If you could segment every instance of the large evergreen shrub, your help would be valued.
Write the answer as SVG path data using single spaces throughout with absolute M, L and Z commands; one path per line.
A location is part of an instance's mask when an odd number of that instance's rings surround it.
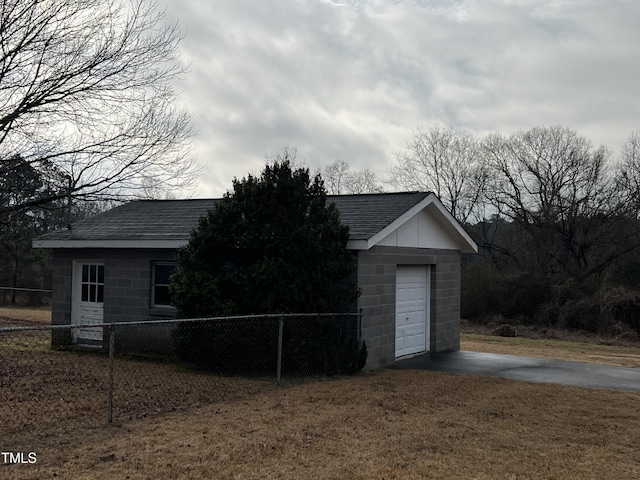
M 356 299 L 356 288 L 352 281 L 356 268 L 356 257 L 345 248 L 349 237 L 347 227 L 340 222 L 338 209 L 332 204 L 328 206 L 321 176 L 311 177 L 307 168 L 293 168 L 287 157 L 266 166 L 260 177 L 251 176 L 233 182 L 233 191 L 226 194 L 200 221 L 198 228 L 192 232 L 189 243 L 178 251 L 178 265 L 172 276 L 170 289 L 173 303 L 182 317 L 314 312 L 321 313 L 351 307 Z M 235 349 L 235 354 L 266 358 L 271 357 L 273 340 L 257 326 L 247 327 L 250 331 L 233 332 L 230 325 L 188 325 L 180 326 L 174 335 L 177 353 L 184 360 L 195 364 L 209 358 L 202 367 L 211 369 L 214 357 L 223 355 L 227 348 Z M 316 337 L 333 333 L 319 331 L 312 320 L 304 327 Z M 308 342 L 307 353 L 327 347 L 323 341 Z M 308 335 L 301 331 L 290 343 L 305 344 Z M 355 343 L 355 357 L 362 347 Z M 350 343 L 340 340 L 342 345 Z

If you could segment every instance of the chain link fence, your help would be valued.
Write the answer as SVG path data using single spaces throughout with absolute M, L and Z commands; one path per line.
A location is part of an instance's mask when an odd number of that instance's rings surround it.
M 97 427 L 170 411 L 184 410 L 195 406 L 230 400 L 290 384 L 334 375 L 351 374 L 363 367 L 366 360 L 366 347 L 360 340 L 360 314 L 309 314 L 224 317 L 220 318 L 146 321 L 97 325 L 51 326 L 0 326 L 0 438 L 11 439 L 13 448 L 34 449 L 43 436 L 64 438 L 74 428 Z

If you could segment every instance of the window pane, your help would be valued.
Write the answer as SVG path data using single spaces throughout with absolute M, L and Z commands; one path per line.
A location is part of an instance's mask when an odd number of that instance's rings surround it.
M 153 264 L 153 305 L 171 305 L 171 300 L 169 290 L 170 277 L 177 265 L 165 264 Z
M 88 283 L 88 265 L 82 265 L 82 282 L 86 283 L 87 281 Z
M 89 285 L 90 289 L 89 301 L 94 302 L 96 301 L 96 286 L 95 284 L 91 284 Z
M 155 305 L 170 305 L 170 300 L 169 290 L 168 286 L 154 286 L 154 301 Z
M 97 287 L 97 302 L 103 303 L 104 291 L 104 285 L 100 284 Z
M 169 285 L 169 278 L 171 274 L 175 268 L 175 265 L 155 265 L 155 279 L 154 284 Z
M 96 265 L 90 265 L 90 274 L 89 281 L 93 283 L 96 283 L 97 278 L 96 273 Z
M 99 265 L 98 268 L 98 283 L 103 284 L 104 282 L 104 267 L 103 265 Z
M 89 295 L 88 284 L 84 283 L 83 285 L 82 283 L 82 288 L 81 301 L 88 301 L 89 297 Z

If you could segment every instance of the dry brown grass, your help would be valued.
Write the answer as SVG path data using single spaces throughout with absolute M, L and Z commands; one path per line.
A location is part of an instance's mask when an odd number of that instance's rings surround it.
M 35 308 L 33 307 L 16 307 L 0 306 L 0 318 L 6 322 L 4 323 L 15 325 L 16 323 L 25 324 L 25 322 L 34 323 L 50 323 L 51 319 L 51 311 L 50 307 Z
M 548 339 L 534 339 L 522 337 L 510 338 L 476 334 L 463 334 L 461 340 L 461 350 L 515 355 L 604 364 L 619 366 L 640 368 L 640 345 L 634 346 L 606 345 L 597 343 L 582 342 Z
M 0 467 L 0 475 L 18 479 L 47 478 L 209 479 L 214 478 L 307 478 L 406 479 L 414 478 L 499 479 L 631 479 L 640 477 L 640 398 L 638 394 L 526 383 L 499 379 L 457 376 L 429 372 L 395 371 L 375 371 L 354 377 L 275 389 L 150 418 L 69 430 L 66 441 L 43 439 L 37 450 L 38 464 Z
M 491 334 L 494 327 L 490 325 L 483 326 L 462 321 L 461 350 L 546 358 L 640 368 L 640 340 L 629 335 L 611 336 L 602 336 L 585 332 L 546 328 L 539 328 L 528 326 L 516 326 L 518 337 L 502 337 Z
M 147 479 L 273 478 L 362 479 L 444 478 L 449 479 L 640 479 L 640 394 L 521 382 L 502 379 L 423 372 L 385 370 L 365 372 L 355 377 L 276 387 L 273 380 L 219 377 L 184 371 L 172 364 L 117 358 L 115 374 L 114 425 L 106 424 L 106 357 L 90 353 L 50 351 L 47 332 L 0 336 L 0 450 L 37 452 L 36 465 L 0 465 L 0 478 Z
M 109 368 L 108 358 L 104 353 L 85 351 L 59 351 L 50 349 L 50 333 L 46 330 L 19 332 L 6 332 L 0 335 L 0 438 L 12 438 L 14 445 L 23 449 L 39 447 L 43 435 L 57 441 L 67 436 L 67 430 L 78 427 L 93 428 L 104 424 L 107 417 L 107 403 Z M 179 410 L 232 398 L 244 397 L 256 392 L 275 388 L 273 380 L 221 377 L 188 371 L 174 363 L 146 361 L 116 357 L 114 363 L 113 416 L 116 420 L 125 421 L 165 412 Z

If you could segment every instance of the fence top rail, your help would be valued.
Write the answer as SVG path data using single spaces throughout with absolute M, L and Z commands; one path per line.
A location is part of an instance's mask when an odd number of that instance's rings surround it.
M 126 322 L 108 322 L 97 324 L 70 324 L 56 325 L 46 324 L 40 325 L 18 326 L 0 327 L 0 333 L 11 332 L 49 330 L 60 330 L 84 328 L 94 328 L 132 326 L 163 324 L 172 324 L 194 322 L 234 320 L 256 320 L 285 318 L 298 318 L 305 317 L 309 318 L 338 317 L 359 317 L 361 313 L 347 312 L 342 313 L 299 313 L 277 314 L 266 314 L 244 315 L 189 318 L 157 319 Z
M 0 290 L 18 291 L 31 292 L 52 293 L 52 290 L 48 289 L 23 288 L 19 287 L 0 286 Z

